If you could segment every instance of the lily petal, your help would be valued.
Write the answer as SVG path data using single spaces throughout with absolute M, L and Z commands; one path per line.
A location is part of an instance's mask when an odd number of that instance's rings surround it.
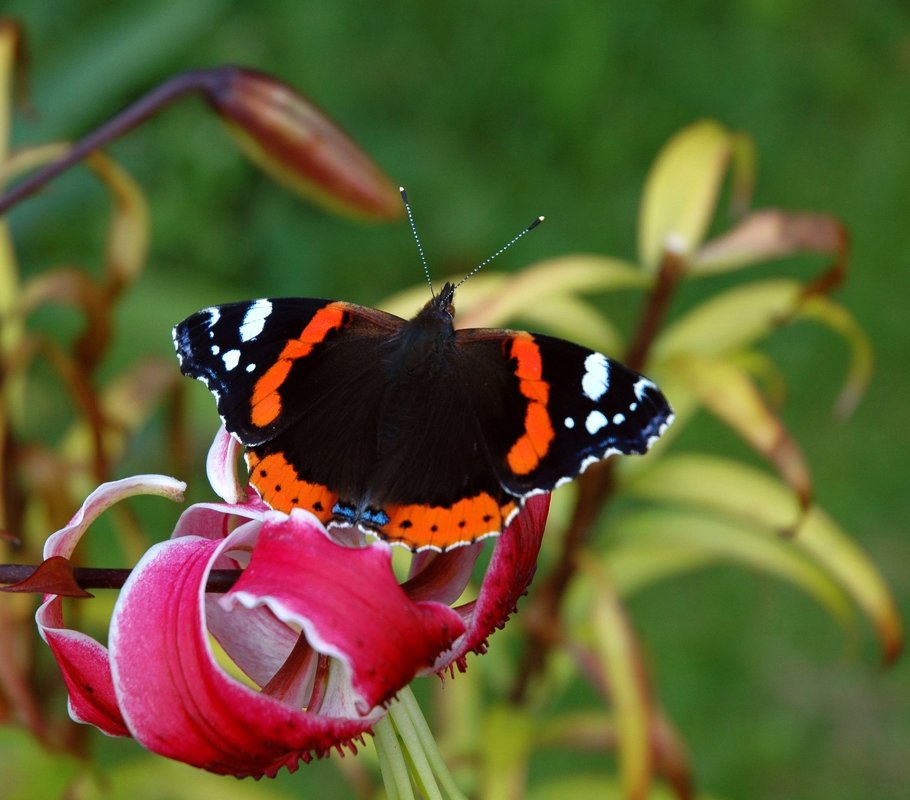
M 294 771 L 299 763 L 361 735 L 370 727 L 370 718 L 340 718 L 308 713 L 244 685 L 227 675 L 217 664 L 205 631 L 204 588 L 209 569 L 232 539 L 219 542 L 193 536 L 184 536 L 155 545 L 146 553 L 123 588 L 112 619 L 110 645 L 112 674 L 119 704 L 129 730 L 141 744 L 154 752 L 225 775 L 274 775 L 283 765 Z
M 51 595 L 39 608 L 36 618 L 40 634 L 49 646 L 60 668 L 67 688 L 69 714 L 75 721 L 94 725 L 108 736 L 128 736 L 129 732 L 119 710 L 112 679 L 107 649 L 91 637 L 83 633 L 67 629 L 63 620 L 62 599 Z
M 495 548 L 477 599 L 455 609 L 465 622 L 466 631 L 451 648 L 437 659 L 431 671 L 438 672 L 456 666 L 461 671 L 465 671 L 467 653 L 482 653 L 486 651 L 488 637 L 497 629 L 502 628 L 516 607 L 519 598 L 527 591 L 536 570 L 538 556 L 549 510 L 550 494 L 540 494 L 528 499 L 523 509 L 496 541 Z
M 139 475 L 132 477 L 102 484 L 90 494 L 79 510 L 65 527 L 52 535 L 46 540 L 43 554 L 45 559 L 55 556 L 70 557 L 88 526 L 108 508 L 123 499 L 137 495 L 158 495 L 182 502 L 186 484 L 171 477 L 156 475 Z
M 381 542 L 361 548 L 344 548 L 329 539 L 316 519 L 306 512 L 295 510 L 290 518 L 275 512 L 267 514 L 249 566 L 222 602 L 229 609 L 238 604 L 247 608 L 268 607 L 278 618 L 302 629 L 307 639 L 319 652 L 336 658 L 347 669 L 356 699 L 356 709 L 361 715 L 377 705 L 385 703 L 414 676 L 416 671 L 432 666 L 438 653 L 448 648 L 466 628 L 457 613 L 437 602 L 413 602 L 398 585 L 391 567 L 391 547 Z

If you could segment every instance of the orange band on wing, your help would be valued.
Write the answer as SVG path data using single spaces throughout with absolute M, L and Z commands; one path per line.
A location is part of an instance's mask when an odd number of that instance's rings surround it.
M 250 475 L 250 481 L 265 502 L 274 509 L 288 513 L 295 508 L 299 508 L 310 511 L 325 524 L 331 519 L 333 507 L 339 497 L 323 485 L 302 480 L 293 466 L 279 453 L 272 453 L 260 459 L 254 452 L 247 451 L 246 460 Z
M 519 475 L 527 474 L 534 470 L 546 454 L 555 435 L 547 408 L 549 397 L 549 385 L 542 377 L 542 361 L 539 347 L 530 334 L 520 333 L 512 337 L 509 356 L 516 360 L 515 374 L 519 379 L 519 387 L 522 395 L 529 400 L 526 410 L 524 424 L 525 431 L 512 447 L 507 456 L 507 463 L 512 472 Z
M 469 544 L 484 536 L 501 532 L 505 522 L 516 508 L 516 504 L 511 501 L 501 506 L 497 500 L 485 491 L 478 495 L 460 500 L 448 507 L 416 504 L 391 506 L 384 509 L 391 520 L 376 532 L 385 540 L 403 543 L 415 550 L 430 549 L 443 551 L 459 545 Z
M 282 401 L 278 391 L 286 379 L 295 360 L 308 356 L 316 345 L 323 341 L 331 331 L 341 328 L 344 323 L 344 303 L 331 303 L 318 310 L 313 316 L 298 337 L 287 342 L 275 363 L 259 378 L 255 385 L 251 400 L 252 405 L 251 420 L 255 426 L 264 427 L 275 421 L 281 413 Z

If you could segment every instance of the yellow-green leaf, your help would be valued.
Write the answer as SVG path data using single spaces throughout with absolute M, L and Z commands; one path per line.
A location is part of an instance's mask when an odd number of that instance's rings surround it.
M 733 517 L 726 519 L 700 511 L 677 509 L 650 509 L 616 516 L 610 520 L 607 530 L 614 541 L 605 559 L 618 587 L 625 596 L 638 591 L 655 581 L 713 564 L 729 562 L 764 571 L 789 581 L 813 597 L 847 629 L 852 630 L 852 612 L 844 591 L 828 573 L 786 539 L 768 535 L 768 530 Z M 720 493 L 724 489 L 714 486 L 714 492 Z M 649 563 L 656 558 L 657 566 Z
M 516 706 L 495 706 L 488 712 L 483 729 L 483 763 L 480 796 L 486 800 L 508 800 L 525 796 L 528 765 L 533 738 L 534 724 L 527 711 Z
M 639 217 L 639 259 L 644 268 L 652 273 L 656 270 L 665 251 L 669 249 L 686 258 L 694 254 L 702 242 L 714 213 L 723 178 L 734 154 L 734 168 L 746 172 L 745 182 L 751 183 L 751 148 L 743 134 L 732 133 L 714 121 L 704 120 L 687 127 L 671 138 L 658 155 L 646 179 Z
M 599 310 L 588 303 L 576 297 L 568 295 L 554 295 L 546 299 L 530 305 L 521 311 L 520 316 L 522 327 L 526 327 L 530 330 L 544 332 L 570 340 L 607 354 L 616 355 L 624 352 L 625 348 L 623 337 L 616 326 Z
M 678 354 L 719 355 L 733 352 L 767 335 L 784 321 L 792 317 L 802 298 L 804 287 L 797 281 L 789 279 L 776 279 L 752 283 L 727 290 L 706 301 L 666 328 L 656 341 L 652 350 L 651 360 L 657 362 Z
M 799 316 L 819 322 L 841 334 L 851 348 L 851 362 L 847 377 L 840 395 L 835 404 L 835 414 L 842 419 L 850 415 L 863 396 L 871 378 L 873 363 L 872 346 L 866 333 L 858 324 L 853 316 L 845 308 L 824 295 L 815 294 L 805 299 L 799 310 Z
M 607 571 L 599 567 L 592 556 L 586 554 L 581 561 L 583 572 L 594 585 L 594 604 L 592 610 L 592 631 L 594 649 L 600 660 L 613 707 L 618 745 L 617 752 L 623 795 L 628 800 L 647 800 L 652 781 L 653 761 L 650 740 L 651 696 L 637 639 Z
M 726 515 L 731 519 L 762 527 L 771 535 L 790 530 L 798 511 L 792 494 L 771 476 L 759 470 L 732 460 L 702 455 L 669 456 L 625 483 L 626 489 L 636 495 L 659 501 L 684 505 Z M 808 554 L 838 582 L 870 619 L 877 633 L 885 661 L 892 661 L 902 648 L 903 628 L 898 609 L 884 579 L 861 548 L 820 508 L 812 507 L 793 537 L 785 541 Z
M 502 291 L 487 296 L 486 301 L 462 312 L 461 323 L 466 327 L 493 327 L 501 325 L 523 312 L 526 308 L 555 295 L 568 295 L 598 291 L 611 291 L 633 288 L 646 288 L 652 280 L 624 260 L 595 255 L 571 255 L 539 262 L 510 275 Z
M 579 293 L 637 288 L 646 288 L 651 282 L 651 278 L 643 274 L 632 265 L 619 259 L 593 255 L 574 255 L 547 260 L 528 267 L 516 273 L 485 272 L 475 276 L 458 288 L 455 298 L 457 327 L 493 327 L 500 326 L 524 313 L 526 309 L 555 296 L 570 296 Z M 410 318 L 430 297 L 426 286 L 417 286 L 386 299 L 379 305 L 387 312 Z M 448 280 L 457 283 L 463 276 L 450 276 Z
M 804 507 L 811 501 L 812 481 L 808 466 L 798 445 L 781 420 L 769 407 L 745 372 L 734 364 L 719 359 L 690 356 L 677 356 L 665 365 L 667 371 L 672 370 L 683 380 L 708 410 L 725 423 L 758 452 L 771 462 L 797 495 Z

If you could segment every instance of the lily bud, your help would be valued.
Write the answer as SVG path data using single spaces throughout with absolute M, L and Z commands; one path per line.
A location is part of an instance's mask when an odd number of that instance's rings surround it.
M 224 120 L 246 154 L 274 178 L 319 203 L 342 213 L 359 217 L 385 219 L 399 217 L 402 212 L 398 189 L 343 132 L 309 101 L 286 85 L 263 73 L 237 67 L 223 67 L 207 72 L 204 95 L 211 106 Z

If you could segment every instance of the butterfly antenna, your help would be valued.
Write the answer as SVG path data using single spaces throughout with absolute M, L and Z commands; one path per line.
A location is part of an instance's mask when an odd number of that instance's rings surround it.
M 508 249 L 524 236 L 535 228 L 545 220 L 544 216 L 538 216 L 533 222 L 515 236 L 490 256 L 476 266 L 459 281 L 454 288 L 459 287 L 472 276 Z
M 420 260 L 423 266 L 426 279 L 432 294 L 435 298 L 435 293 L 429 271 L 428 265 L 419 235 L 417 231 L 408 197 L 404 187 L 399 187 L 400 194 L 406 211 L 412 232 L 418 251 Z

